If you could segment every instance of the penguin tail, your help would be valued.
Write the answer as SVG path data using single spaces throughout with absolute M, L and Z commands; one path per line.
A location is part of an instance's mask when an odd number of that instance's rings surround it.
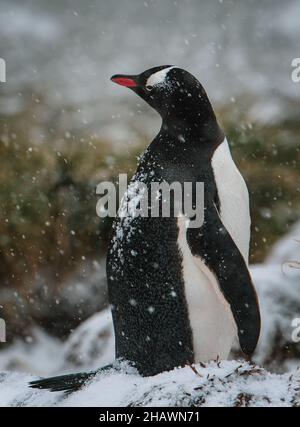
M 113 365 L 108 365 L 104 367 L 97 370 L 86 373 L 79 373 L 59 376 L 42 379 L 33 381 L 28 384 L 32 388 L 40 389 L 44 389 L 48 390 L 52 392 L 56 392 L 63 391 L 67 393 L 71 393 L 80 389 L 89 381 L 99 373 L 110 369 Z

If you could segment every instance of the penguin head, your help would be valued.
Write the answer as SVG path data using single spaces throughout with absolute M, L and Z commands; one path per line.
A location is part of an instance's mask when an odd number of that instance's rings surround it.
M 171 65 L 164 65 L 149 69 L 138 75 L 126 75 L 118 74 L 111 77 L 112 81 L 120 85 L 128 87 L 142 98 L 161 115 L 163 119 L 175 117 L 180 118 L 184 118 L 191 114 L 195 119 L 195 112 L 201 114 L 201 109 L 203 113 L 207 107 L 212 111 L 212 108 L 210 104 L 205 91 L 199 81 L 191 74 L 185 70 Z

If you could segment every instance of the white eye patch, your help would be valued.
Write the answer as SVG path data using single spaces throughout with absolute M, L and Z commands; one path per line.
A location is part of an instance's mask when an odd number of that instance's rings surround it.
M 176 68 L 175 66 L 171 66 L 161 70 L 153 74 L 147 79 L 146 86 L 154 86 L 160 84 L 164 84 L 166 80 L 166 77 L 168 73 L 171 69 Z

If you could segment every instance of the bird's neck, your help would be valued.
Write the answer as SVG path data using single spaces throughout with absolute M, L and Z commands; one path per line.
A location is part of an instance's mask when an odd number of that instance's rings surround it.
M 224 134 L 218 123 L 213 109 L 207 97 L 201 99 L 197 98 L 196 99 L 191 97 L 185 100 L 179 107 L 177 103 L 176 108 L 171 105 L 162 117 L 162 128 L 164 131 L 177 137 L 179 134 L 183 138 L 191 138 L 208 143 L 210 142 L 217 143 L 223 142 Z

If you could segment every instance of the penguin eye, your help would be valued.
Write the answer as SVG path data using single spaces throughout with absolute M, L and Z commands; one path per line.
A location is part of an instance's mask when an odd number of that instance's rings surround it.
M 151 91 L 153 88 L 153 86 L 149 85 L 147 85 L 146 88 L 147 91 Z

